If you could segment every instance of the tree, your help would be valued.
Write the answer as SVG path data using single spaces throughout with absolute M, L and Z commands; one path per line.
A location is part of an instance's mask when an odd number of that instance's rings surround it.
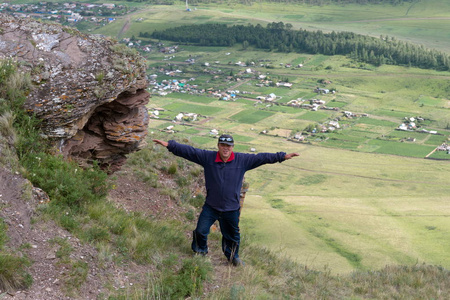
M 243 45 L 243 49 L 246 50 L 248 48 L 249 44 L 250 43 L 246 40 L 244 40 L 242 44 Z

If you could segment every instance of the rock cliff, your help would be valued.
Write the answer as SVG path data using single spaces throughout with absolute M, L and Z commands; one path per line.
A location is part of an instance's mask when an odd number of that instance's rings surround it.
M 139 149 L 144 145 L 149 117 L 145 106 L 148 102 L 150 96 L 146 89 L 148 85 L 145 72 L 146 68 L 144 59 L 135 51 L 105 37 L 84 34 L 72 28 L 50 23 L 44 23 L 31 19 L 20 19 L 0 13 L 0 59 L 10 58 L 20 62 L 21 70 L 30 74 L 33 86 L 27 97 L 25 108 L 42 120 L 41 127 L 43 135 L 49 139 L 63 155 L 72 157 L 83 163 L 97 160 L 104 167 L 112 171 L 118 170 L 126 159 L 125 155 Z

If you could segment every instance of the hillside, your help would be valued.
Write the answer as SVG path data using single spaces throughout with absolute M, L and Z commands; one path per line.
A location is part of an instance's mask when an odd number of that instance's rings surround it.
M 144 218 L 160 222 L 171 221 L 173 227 L 175 219 L 187 223 L 182 232 L 184 245 L 171 244 L 170 251 L 164 254 L 164 248 L 153 248 L 150 261 L 124 256 L 123 249 L 115 248 L 114 235 L 110 241 L 99 238 L 89 241 L 80 231 L 63 229 L 57 218 L 50 216 L 44 199 L 34 196 L 27 199 L 30 187 L 24 188 L 24 179 L 2 167 L 0 190 L 2 205 L 1 217 L 8 228 L 9 240 L 6 253 L 17 249 L 33 263 L 26 270 L 33 280 L 29 288 L 14 288 L 0 291 L 3 299 L 32 299 L 36 300 L 71 299 L 181 299 L 194 296 L 203 299 L 258 299 L 262 297 L 273 299 L 285 298 L 296 299 L 300 297 L 306 299 L 346 299 L 350 297 L 361 299 L 389 299 L 396 297 L 427 299 L 447 299 L 450 294 L 450 272 L 440 267 L 418 264 L 411 266 L 387 266 L 380 270 L 354 272 L 349 275 L 331 275 L 329 270 L 318 271 L 298 264 L 260 247 L 246 243 L 242 248 L 247 266 L 236 268 L 228 265 L 220 253 L 219 236 L 213 232 L 210 244 L 210 257 L 193 259 L 193 266 L 204 270 L 205 276 L 191 269 L 185 278 L 183 270 L 191 255 L 187 245 L 193 218 L 186 218 L 192 208 L 176 201 L 140 180 L 132 162 L 115 175 L 113 190 L 108 193 L 107 202 L 126 214 L 134 215 L 137 211 Z M 164 186 L 177 186 L 176 181 L 161 173 L 158 183 Z M 84 216 L 85 226 L 97 220 L 93 213 L 93 206 L 88 208 L 89 217 Z M 188 286 L 178 285 L 176 280 Z M 178 260 L 184 261 L 183 268 Z M 106 221 L 108 216 L 103 214 Z
M 184 45 L 170 56 L 154 49 L 149 53 L 141 52 L 147 59 L 147 75 L 157 77 L 147 90 L 153 94 L 146 107 L 152 119 L 146 119 L 142 107 L 146 97 L 128 97 L 144 87 L 145 82 L 135 78 L 131 64 L 141 61 L 137 53 L 120 46 L 111 47 L 118 56 L 107 69 L 121 69 L 125 74 L 109 77 L 102 72 L 80 77 L 92 80 L 88 85 L 96 118 L 83 116 L 66 128 L 93 128 L 108 115 L 118 123 L 107 127 L 107 140 L 139 142 L 139 147 L 118 146 L 129 153 L 107 174 L 109 148 L 88 143 L 86 152 L 78 151 L 77 142 L 89 132 L 72 135 L 75 130 L 67 130 L 64 138 L 72 142 L 71 160 L 57 154 L 57 146 L 42 137 L 38 121 L 19 108 L 30 89 L 27 73 L 12 72 L 10 61 L 1 61 L 0 80 L 0 298 L 11 299 L 385 299 L 446 299 L 450 297 L 448 203 L 448 157 L 442 153 L 433 160 L 423 158 L 444 141 L 448 141 L 450 97 L 448 86 L 449 73 L 402 67 L 361 65 L 347 58 L 291 53 L 284 55 L 240 47 L 201 47 Z M 152 138 L 171 139 L 214 150 L 217 142 L 210 133 L 211 129 L 232 133 L 237 141 L 236 151 L 297 151 L 302 154 L 298 161 L 251 171 L 245 178 L 250 185 L 243 209 L 241 227 L 243 232 L 242 257 L 247 265 L 236 268 L 229 265 L 221 253 L 220 234 L 214 227 L 210 237 L 210 254 L 206 257 L 193 256 L 190 247 L 191 234 L 204 199 L 203 174 L 199 167 L 173 156 L 165 149 L 152 143 Z M 215 91 L 240 90 L 237 101 L 221 101 L 210 95 L 176 92 L 160 94 L 164 82 L 183 82 L 184 88 Z M 318 97 L 338 107 L 337 111 L 315 111 L 286 105 L 290 99 Z M 311 131 L 326 122 L 342 116 L 345 111 L 355 112 L 359 117 L 340 119 L 342 130 L 313 135 Z M 422 125 L 428 132 L 401 132 L 395 129 L 406 116 L 425 116 Z M 74 161 L 78 153 L 82 159 L 90 152 L 104 159 L 105 164 L 80 167 Z M 73 101 L 57 111 L 63 120 L 73 120 L 80 113 Z M 121 34 L 130 36 L 140 28 L 134 20 L 142 11 L 128 18 Z M 293 83 L 292 89 L 262 84 L 256 75 L 266 75 L 273 81 Z M 255 65 L 251 74 L 234 62 L 270 61 L 270 68 Z M 257 103 L 256 96 L 278 94 L 278 104 Z M 115 77 L 125 79 L 106 95 L 94 88 L 108 86 Z M 117 113 L 125 110 L 144 118 L 137 124 Z M 176 120 L 180 112 L 196 112 L 198 120 Z M 337 94 L 318 95 L 314 90 L 318 85 L 323 88 L 336 88 Z M 30 68 L 34 81 L 40 70 L 53 70 L 44 66 Z M 307 135 L 306 143 L 291 140 L 297 132 Z M 168 18 L 180 18 L 174 14 L 155 22 L 160 26 L 166 26 Z M 228 16 L 241 14 L 227 7 L 224 11 Z M 140 133 L 148 120 L 148 136 Z M 138 136 L 125 134 L 137 126 Z M 42 113 L 57 107 L 51 101 Z M 286 68 L 287 63 L 294 65 L 303 64 L 302 68 Z M 113 22 L 104 31 L 116 29 L 118 24 Z M 61 80 L 63 86 L 79 83 Z M 193 16 L 202 22 L 209 18 Z M 193 65 L 185 61 L 195 58 Z M 56 145 L 65 145 L 62 138 Z

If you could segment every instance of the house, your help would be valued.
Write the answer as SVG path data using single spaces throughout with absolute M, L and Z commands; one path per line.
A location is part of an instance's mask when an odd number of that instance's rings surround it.
M 108 8 L 106 9 L 111 9 L 115 8 L 115 4 L 109 3 L 103 3 L 102 6 Z
M 317 104 L 322 105 L 326 103 L 324 100 L 316 99 L 312 99 L 311 102 Z
M 350 118 L 352 118 L 354 116 L 352 112 L 348 111 L 344 111 L 344 113 L 345 117 Z
M 176 116 L 175 117 L 176 122 L 177 121 L 181 121 L 182 120 L 184 115 L 182 114 L 184 113 L 180 113 Z
M 275 101 L 276 99 L 276 95 L 273 93 L 269 94 L 268 96 L 266 96 L 265 100 L 268 101 Z
M 328 94 L 330 92 L 329 89 L 326 89 L 317 87 L 314 91 L 314 92 L 322 94 Z
M 295 100 L 291 100 L 286 104 L 289 106 L 296 107 L 300 107 L 300 106 L 303 102 L 303 100 L 299 99 Z
M 338 129 L 340 128 L 340 126 L 338 122 L 338 121 L 331 120 L 330 122 L 329 120 L 329 125 Z
M 402 123 L 403 124 L 399 125 L 398 129 L 401 130 L 405 131 L 409 129 L 408 128 L 406 124 Z
M 295 139 L 299 141 L 304 141 L 305 139 L 305 138 L 301 133 L 297 132 L 294 136 L 294 140 Z
M 276 85 L 278 87 L 283 86 L 281 87 L 286 87 L 291 88 L 293 84 L 288 82 L 277 82 Z

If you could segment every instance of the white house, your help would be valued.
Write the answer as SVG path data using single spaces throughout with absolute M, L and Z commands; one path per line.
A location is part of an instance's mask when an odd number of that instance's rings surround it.
M 179 113 L 175 118 L 177 121 L 181 121 L 184 115 L 182 114 L 184 113 Z
M 408 128 L 406 124 L 402 123 L 403 124 L 399 125 L 398 129 L 401 130 L 406 131 Z

